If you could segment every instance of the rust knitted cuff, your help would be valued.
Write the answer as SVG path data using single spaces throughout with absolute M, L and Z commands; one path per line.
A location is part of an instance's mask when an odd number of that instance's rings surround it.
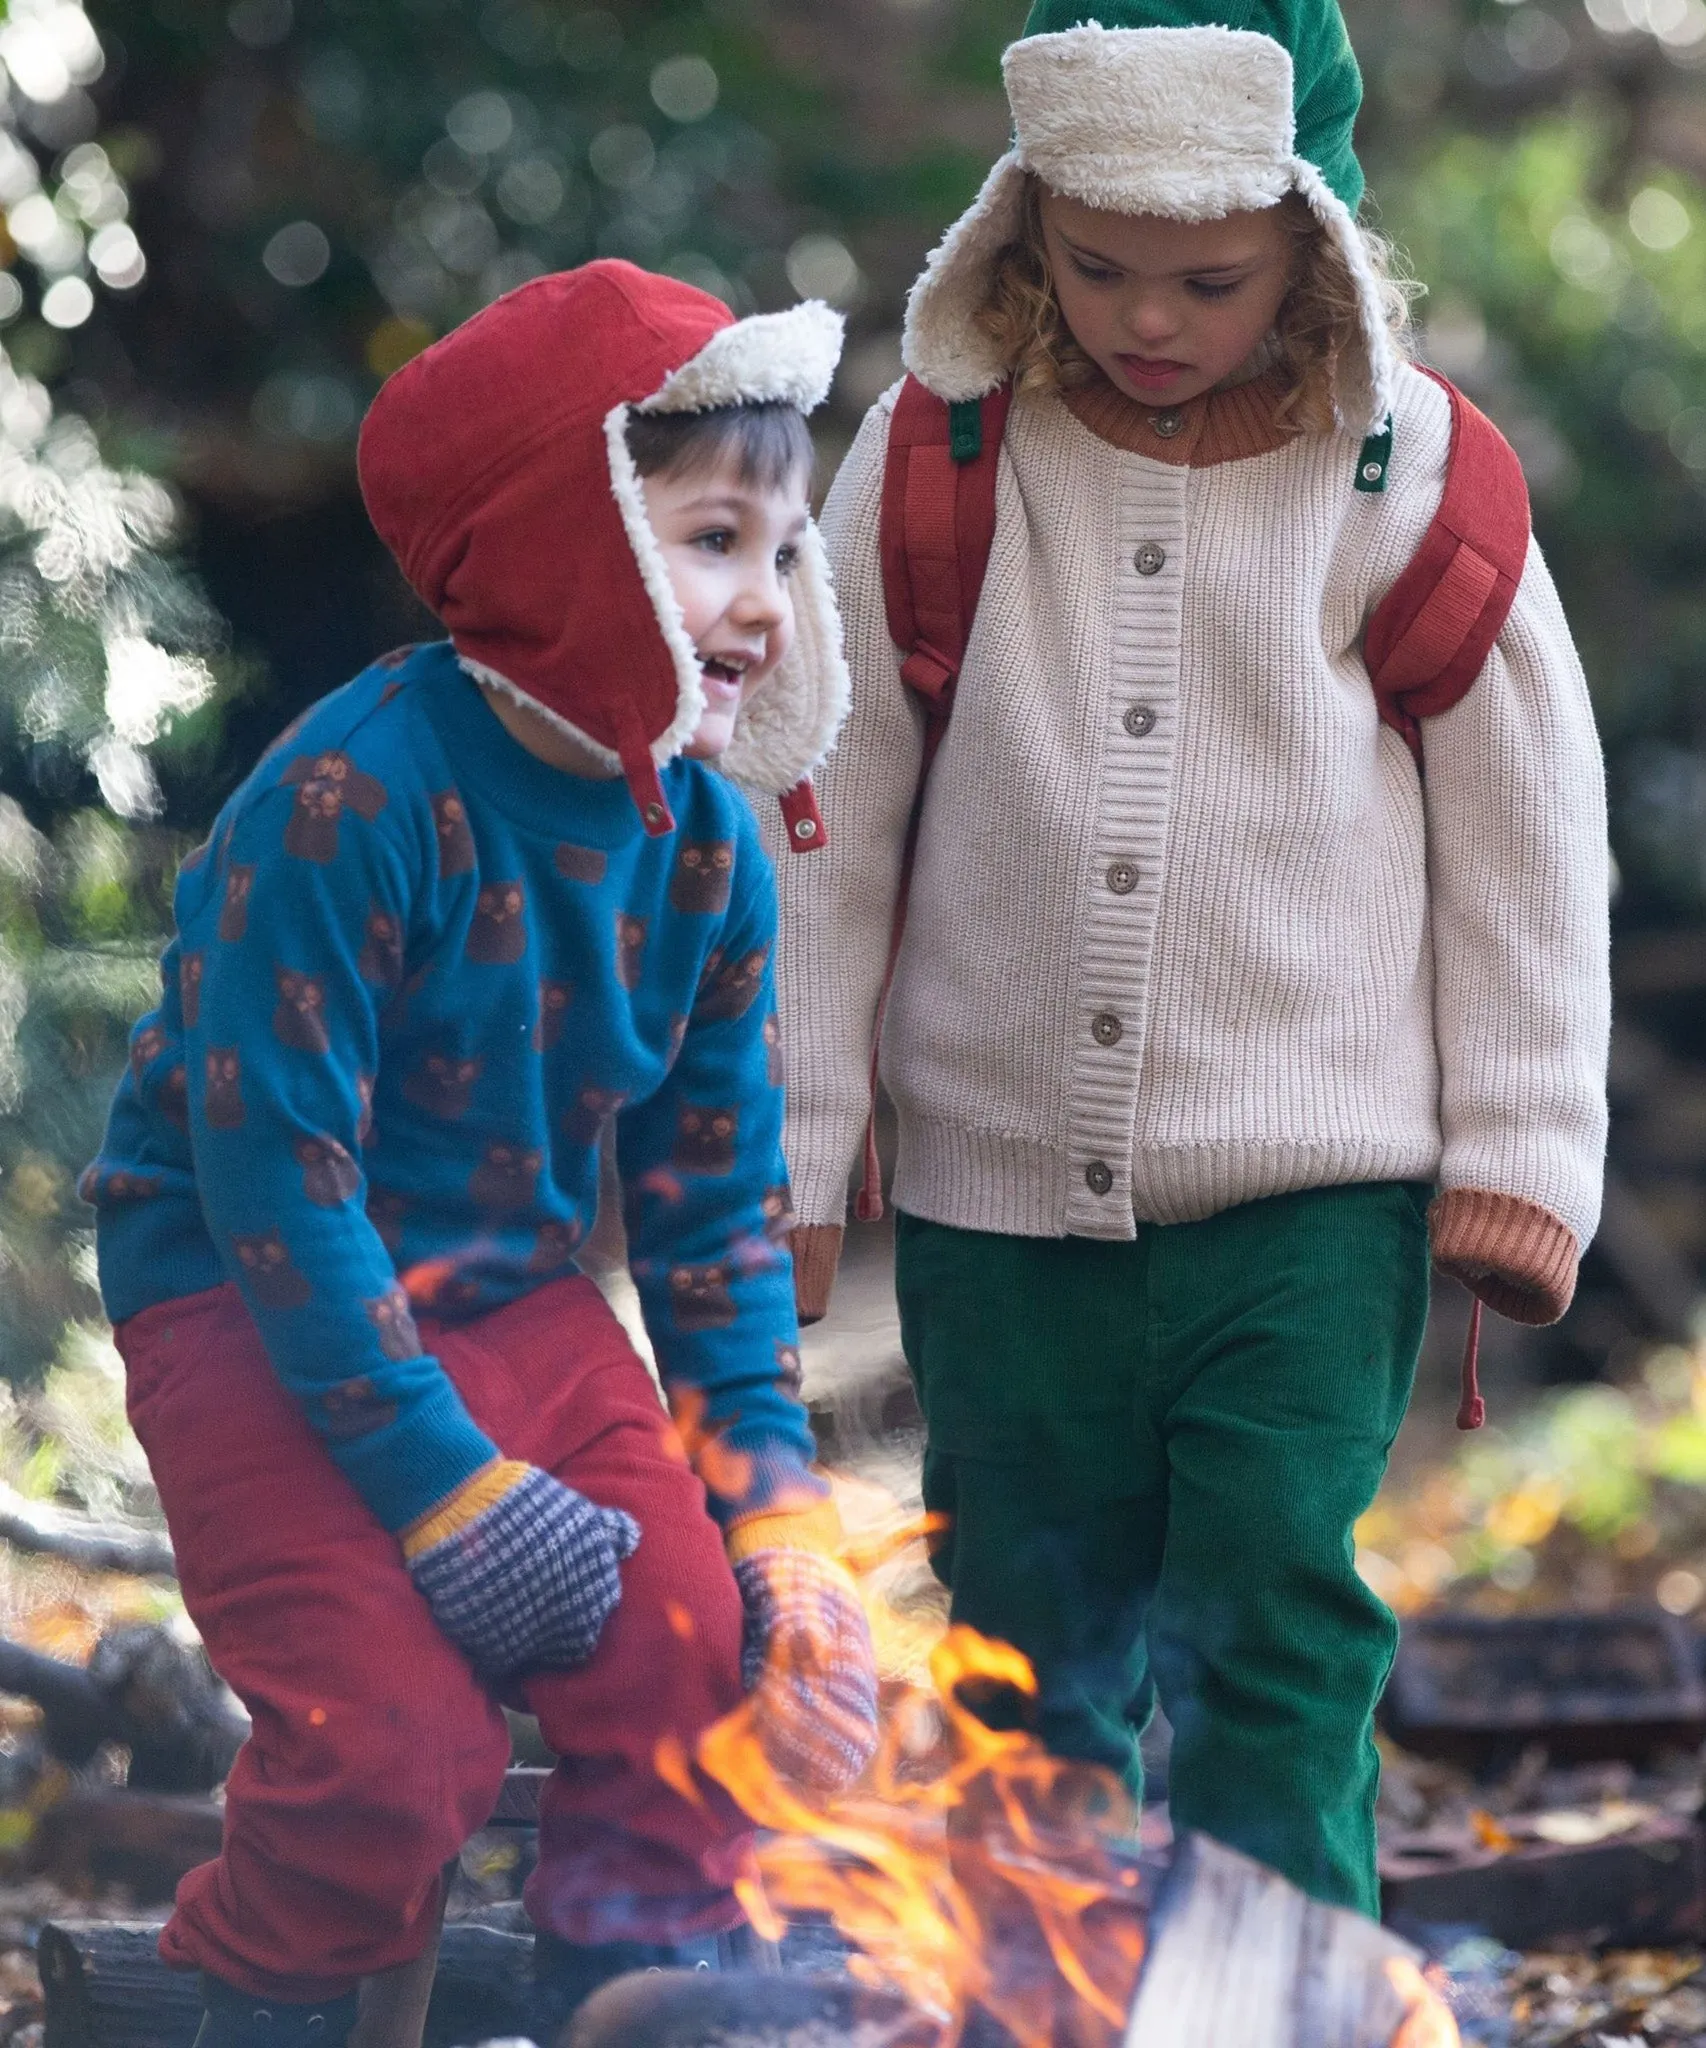
M 1517 1197 L 1474 1188 L 1453 1188 L 1441 1193 L 1431 1205 L 1429 1219 L 1434 1263 L 1459 1280 L 1493 1310 L 1515 1322 L 1536 1327 L 1557 1321 L 1569 1307 L 1576 1285 L 1580 1249 L 1572 1230 L 1545 1206 Z
M 790 1242 L 795 1268 L 796 1301 L 800 1324 L 807 1325 L 821 1320 L 829 1308 L 843 1244 L 844 1228 L 840 1225 L 799 1225 L 791 1233 Z

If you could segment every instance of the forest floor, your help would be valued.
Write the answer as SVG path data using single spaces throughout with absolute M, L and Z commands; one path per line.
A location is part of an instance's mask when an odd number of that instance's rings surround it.
M 1467 1443 L 1451 1430 L 1461 1307 L 1444 1297 L 1387 1489 L 1359 1529 L 1359 1561 L 1369 1582 L 1404 1615 L 1450 1606 L 1499 1613 L 1660 1605 L 1692 1625 L 1706 1614 L 1706 1351 L 1654 1350 L 1626 1383 L 1539 1394 L 1489 1360 L 1495 1427 Z M 1513 1952 L 1469 1925 L 1440 1932 L 1434 1944 L 1465 2039 L 1492 2048 L 1706 2048 L 1706 1948 Z M 853 1535 L 872 1545 L 918 1514 L 919 1421 L 898 1343 L 888 1231 L 854 1227 L 833 1315 L 805 1338 L 805 1393 Z M 1532 1841 L 1608 1842 L 1665 1816 L 1693 1817 L 1706 1795 L 1700 1756 L 1558 1768 L 1533 1752 L 1479 1777 L 1385 1747 L 1382 1834 L 1457 1838 L 1495 1855 Z M 0 1484 L 37 1499 L 70 1499 L 99 1516 L 157 1520 L 141 1456 L 125 1428 L 112 1359 L 95 1336 L 35 1395 L 0 1400 Z M 0 1698 L 0 2048 L 38 2048 L 43 2034 L 32 1942 L 45 1919 L 136 1916 L 163 1907 L 119 1888 L 59 1887 L 28 1871 L 33 1821 L 64 1778 L 43 1770 L 33 1708 Z M 187 1629 L 171 1587 L 0 1549 L 0 1633 L 74 1662 L 84 1659 L 105 1628 L 142 1619 Z M 946 1619 L 946 1598 L 912 1542 L 869 1576 L 880 1660 L 889 1678 L 920 1682 Z M 491 1829 L 468 1846 L 452 1913 L 513 1901 L 527 1862 L 525 1838 Z M 839 1948 L 828 1932 L 803 1929 L 787 1945 L 790 1966 L 823 1966 Z M 1144 1744 L 1156 1791 L 1165 1792 L 1168 1733 L 1159 1722 Z M 118 1780 L 123 1759 L 103 1754 L 83 1775 Z M 1145 1839 L 1166 1840 L 1165 1807 L 1146 1814 Z

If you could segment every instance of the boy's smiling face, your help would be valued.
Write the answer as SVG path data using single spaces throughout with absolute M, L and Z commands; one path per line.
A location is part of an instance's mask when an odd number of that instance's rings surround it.
M 691 759 L 716 759 L 729 745 L 741 704 L 772 676 L 794 643 L 795 619 L 791 582 L 809 520 L 806 476 L 799 471 L 777 486 L 742 474 L 739 452 L 731 447 L 713 463 L 657 472 L 641 479 L 646 509 L 700 663 L 707 708 L 684 752 Z

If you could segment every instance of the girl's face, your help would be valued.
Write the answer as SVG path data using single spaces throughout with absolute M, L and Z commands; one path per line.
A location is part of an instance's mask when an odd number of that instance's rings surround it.
M 1178 405 L 1215 387 L 1247 361 L 1271 329 L 1292 281 L 1293 240 L 1276 208 L 1200 222 L 1104 212 L 1045 189 L 1040 196 L 1043 234 L 1061 313 L 1075 340 L 1117 389 L 1148 406 Z

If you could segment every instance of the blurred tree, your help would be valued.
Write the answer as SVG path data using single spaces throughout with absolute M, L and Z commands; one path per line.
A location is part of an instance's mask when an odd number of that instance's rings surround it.
M 0 62 L 11 86 L 0 109 L 0 316 L 11 329 L 0 355 L 0 1374 L 36 1373 L 56 1355 L 68 1320 L 98 1316 L 89 1240 L 73 1181 L 96 1142 L 131 1017 L 146 1000 L 177 847 L 149 823 L 162 807 L 153 754 L 193 751 L 209 736 L 220 623 L 172 555 L 177 504 L 165 484 L 135 468 L 111 466 L 74 402 L 56 402 L 35 372 L 52 366 L 55 338 L 88 322 L 102 293 L 135 290 L 147 269 L 129 214 L 121 151 L 102 148 L 90 92 L 106 63 L 97 35 L 78 5 L 15 0 L 0 28 Z

